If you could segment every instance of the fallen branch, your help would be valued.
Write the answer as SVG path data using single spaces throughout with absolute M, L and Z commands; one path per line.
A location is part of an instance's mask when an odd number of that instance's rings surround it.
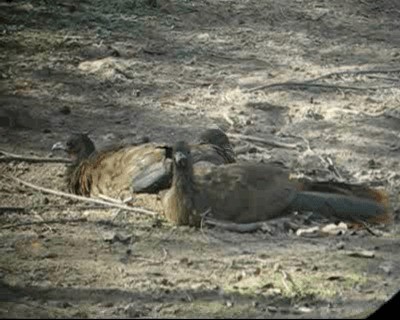
M 380 73 L 384 74 L 391 73 L 396 73 L 400 72 L 400 68 L 397 68 L 393 69 L 385 69 L 365 70 L 350 70 L 346 71 L 336 72 L 329 73 L 313 79 L 306 81 L 308 83 L 314 82 L 322 79 L 327 78 L 334 76 L 347 75 L 363 75 Z
M 3 150 L 0 150 L 0 154 L 4 155 L 0 158 L 0 162 L 22 161 L 33 163 L 71 163 L 71 160 L 64 158 L 52 158 L 36 157 L 24 156 L 7 152 Z
M 244 135 L 240 134 L 228 134 L 228 136 L 233 138 L 246 140 L 252 142 L 257 142 L 265 144 L 271 146 L 281 148 L 294 149 L 298 148 L 298 144 L 290 144 L 282 142 L 280 142 L 272 140 L 265 140 L 265 139 L 253 136 Z
M 364 87 L 346 86 L 340 85 L 320 84 L 314 83 L 309 80 L 304 82 L 291 82 L 273 83 L 268 85 L 264 85 L 248 89 L 246 92 L 252 92 L 266 89 L 270 88 L 283 87 L 308 88 L 316 87 L 318 88 L 331 89 L 340 90 L 363 91 L 374 90 L 389 89 L 395 87 L 393 86 L 368 87 Z M 317 80 L 312 80 L 313 82 Z
M 229 231 L 239 232 L 243 233 L 248 232 L 252 232 L 258 230 L 263 226 L 264 222 L 258 222 L 252 223 L 240 224 L 229 222 L 224 222 L 209 218 L 204 219 L 205 224 L 216 226 L 225 229 Z
M 24 212 L 28 209 L 24 207 L 0 207 L 0 214 L 7 211 L 9 211 Z
M 396 82 L 400 81 L 400 79 L 399 78 L 383 77 L 368 75 L 367 77 L 371 79 L 374 79 L 383 80 Z
M 88 220 L 85 218 L 79 218 L 75 219 L 60 219 L 48 220 L 36 221 L 24 222 L 12 224 L 7 225 L 0 228 L 1 229 L 9 229 L 18 227 L 23 226 L 34 225 L 53 224 L 58 224 L 58 223 L 62 224 L 71 223 L 81 222 L 85 222 Z
M 0 214 L 2 214 L 8 211 L 9 212 L 20 212 L 24 213 L 30 211 L 30 210 L 57 209 L 62 209 L 71 208 L 71 207 L 75 210 L 90 210 L 109 209 L 103 205 L 84 206 L 70 205 L 52 205 L 48 204 L 46 205 L 41 205 L 22 207 L 12 207 L 14 206 L 6 207 L 0 207 Z
M 12 176 L 4 176 L 5 177 L 11 179 L 31 188 L 45 193 L 51 194 L 68 198 L 92 203 L 101 204 L 110 207 L 122 209 L 127 211 L 139 213 L 144 214 L 151 215 L 153 216 L 158 214 L 155 212 L 141 208 L 136 207 L 132 207 L 125 205 L 117 203 L 113 203 L 98 199 L 81 196 L 76 195 L 63 192 L 41 187 Z

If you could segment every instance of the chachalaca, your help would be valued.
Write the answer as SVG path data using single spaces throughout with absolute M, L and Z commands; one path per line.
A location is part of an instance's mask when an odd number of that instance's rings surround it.
M 254 164 L 241 164 L 237 163 L 211 167 L 193 168 L 191 149 L 187 143 L 181 141 L 176 143 L 173 150 L 173 163 L 174 171 L 172 185 L 165 195 L 162 200 L 165 214 L 168 219 L 178 225 L 199 225 L 204 214 L 215 219 L 230 222 L 243 224 L 263 221 L 280 217 L 295 211 L 308 211 L 317 212 L 331 218 L 336 218 L 349 222 L 389 223 L 392 217 L 388 208 L 388 199 L 383 191 L 376 190 L 366 187 L 353 187 L 341 183 L 336 186 L 322 183 L 306 184 L 289 179 L 289 172 L 277 165 L 260 163 Z
M 73 161 L 66 174 L 69 192 L 86 196 L 95 196 L 102 195 L 115 198 L 127 198 L 132 193 L 156 193 L 170 186 L 172 178 L 172 146 L 148 142 L 135 145 L 120 146 L 97 151 L 93 142 L 86 134 L 74 134 L 70 136 L 66 143 L 58 142 L 52 146 L 52 150 L 65 150 Z M 192 145 L 196 158 L 196 162 L 218 165 L 235 161 L 229 141 L 225 134 L 219 130 L 211 129 L 203 132 L 197 144 Z

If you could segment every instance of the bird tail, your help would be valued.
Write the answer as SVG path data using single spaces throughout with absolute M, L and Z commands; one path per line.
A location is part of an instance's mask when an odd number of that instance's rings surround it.
M 312 191 L 328 193 L 335 193 L 369 199 L 374 200 L 378 202 L 388 204 L 388 195 L 383 191 L 371 188 L 365 185 L 349 184 L 349 183 L 330 181 L 324 181 L 320 182 L 312 181 L 301 181 L 301 190 L 306 191 Z
M 309 182 L 303 184 L 301 190 L 291 204 L 292 210 L 317 212 L 328 217 L 334 217 L 345 221 L 357 223 L 390 224 L 393 220 L 393 215 L 389 208 L 389 199 L 387 194 L 383 191 L 374 189 L 361 185 L 355 185 L 336 182 Z

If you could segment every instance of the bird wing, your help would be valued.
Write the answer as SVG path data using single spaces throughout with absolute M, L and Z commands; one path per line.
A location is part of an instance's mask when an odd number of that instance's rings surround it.
M 109 151 L 98 154 L 91 160 L 92 165 L 90 169 L 91 181 L 91 196 L 95 196 L 100 194 L 113 197 L 119 197 L 123 194 L 132 193 L 132 184 L 134 184 L 135 178 L 151 167 L 163 163 L 166 158 L 166 150 L 163 145 L 152 143 L 148 143 L 136 146 L 123 147 L 116 150 Z
M 297 192 L 295 184 L 288 179 L 289 175 L 285 170 L 276 166 L 261 164 L 231 164 L 222 166 L 203 168 L 195 168 L 194 172 L 197 190 L 196 197 L 196 208 L 201 212 L 211 208 L 212 216 L 217 219 L 238 223 L 248 223 L 268 220 L 285 214 L 286 209 L 294 198 Z

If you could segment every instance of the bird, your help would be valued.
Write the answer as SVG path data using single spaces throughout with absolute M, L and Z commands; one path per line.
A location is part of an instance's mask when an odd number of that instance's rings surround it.
M 321 182 L 311 183 L 304 183 L 290 178 L 290 172 L 281 166 L 271 163 L 234 163 L 194 169 L 191 148 L 185 141 L 177 141 L 173 147 L 172 153 L 173 165 L 173 177 L 171 186 L 162 199 L 162 203 L 165 217 L 175 225 L 187 225 L 199 227 L 203 218 L 207 217 L 226 222 L 241 224 L 245 224 L 265 221 L 281 217 L 295 211 L 310 211 L 343 221 L 369 223 L 388 223 L 393 220 L 389 208 L 388 198 L 385 192 L 367 187 L 359 187 L 342 184 L 335 185 Z
M 72 161 L 66 172 L 67 187 L 70 193 L 91 197 L 102 196 L 121 199 L 127 198 L 134 193 L 157 193 L 161 190 L 169 188 L 172 180 L 172 146 L 164 143 L 146 142 L 122 146 L 114 146 L 98 151 L 87 133 L 72 133 L 65 142 L 57 142 L 52 147 L 52 151 L 61 150 L 66 151 Z M 229 163 L 236 161 L 228 139 L 224 132 L 218 129 L 207 129 L 200 135 L 197 143 L 192 145 L 197 161 L 204 167 Z

